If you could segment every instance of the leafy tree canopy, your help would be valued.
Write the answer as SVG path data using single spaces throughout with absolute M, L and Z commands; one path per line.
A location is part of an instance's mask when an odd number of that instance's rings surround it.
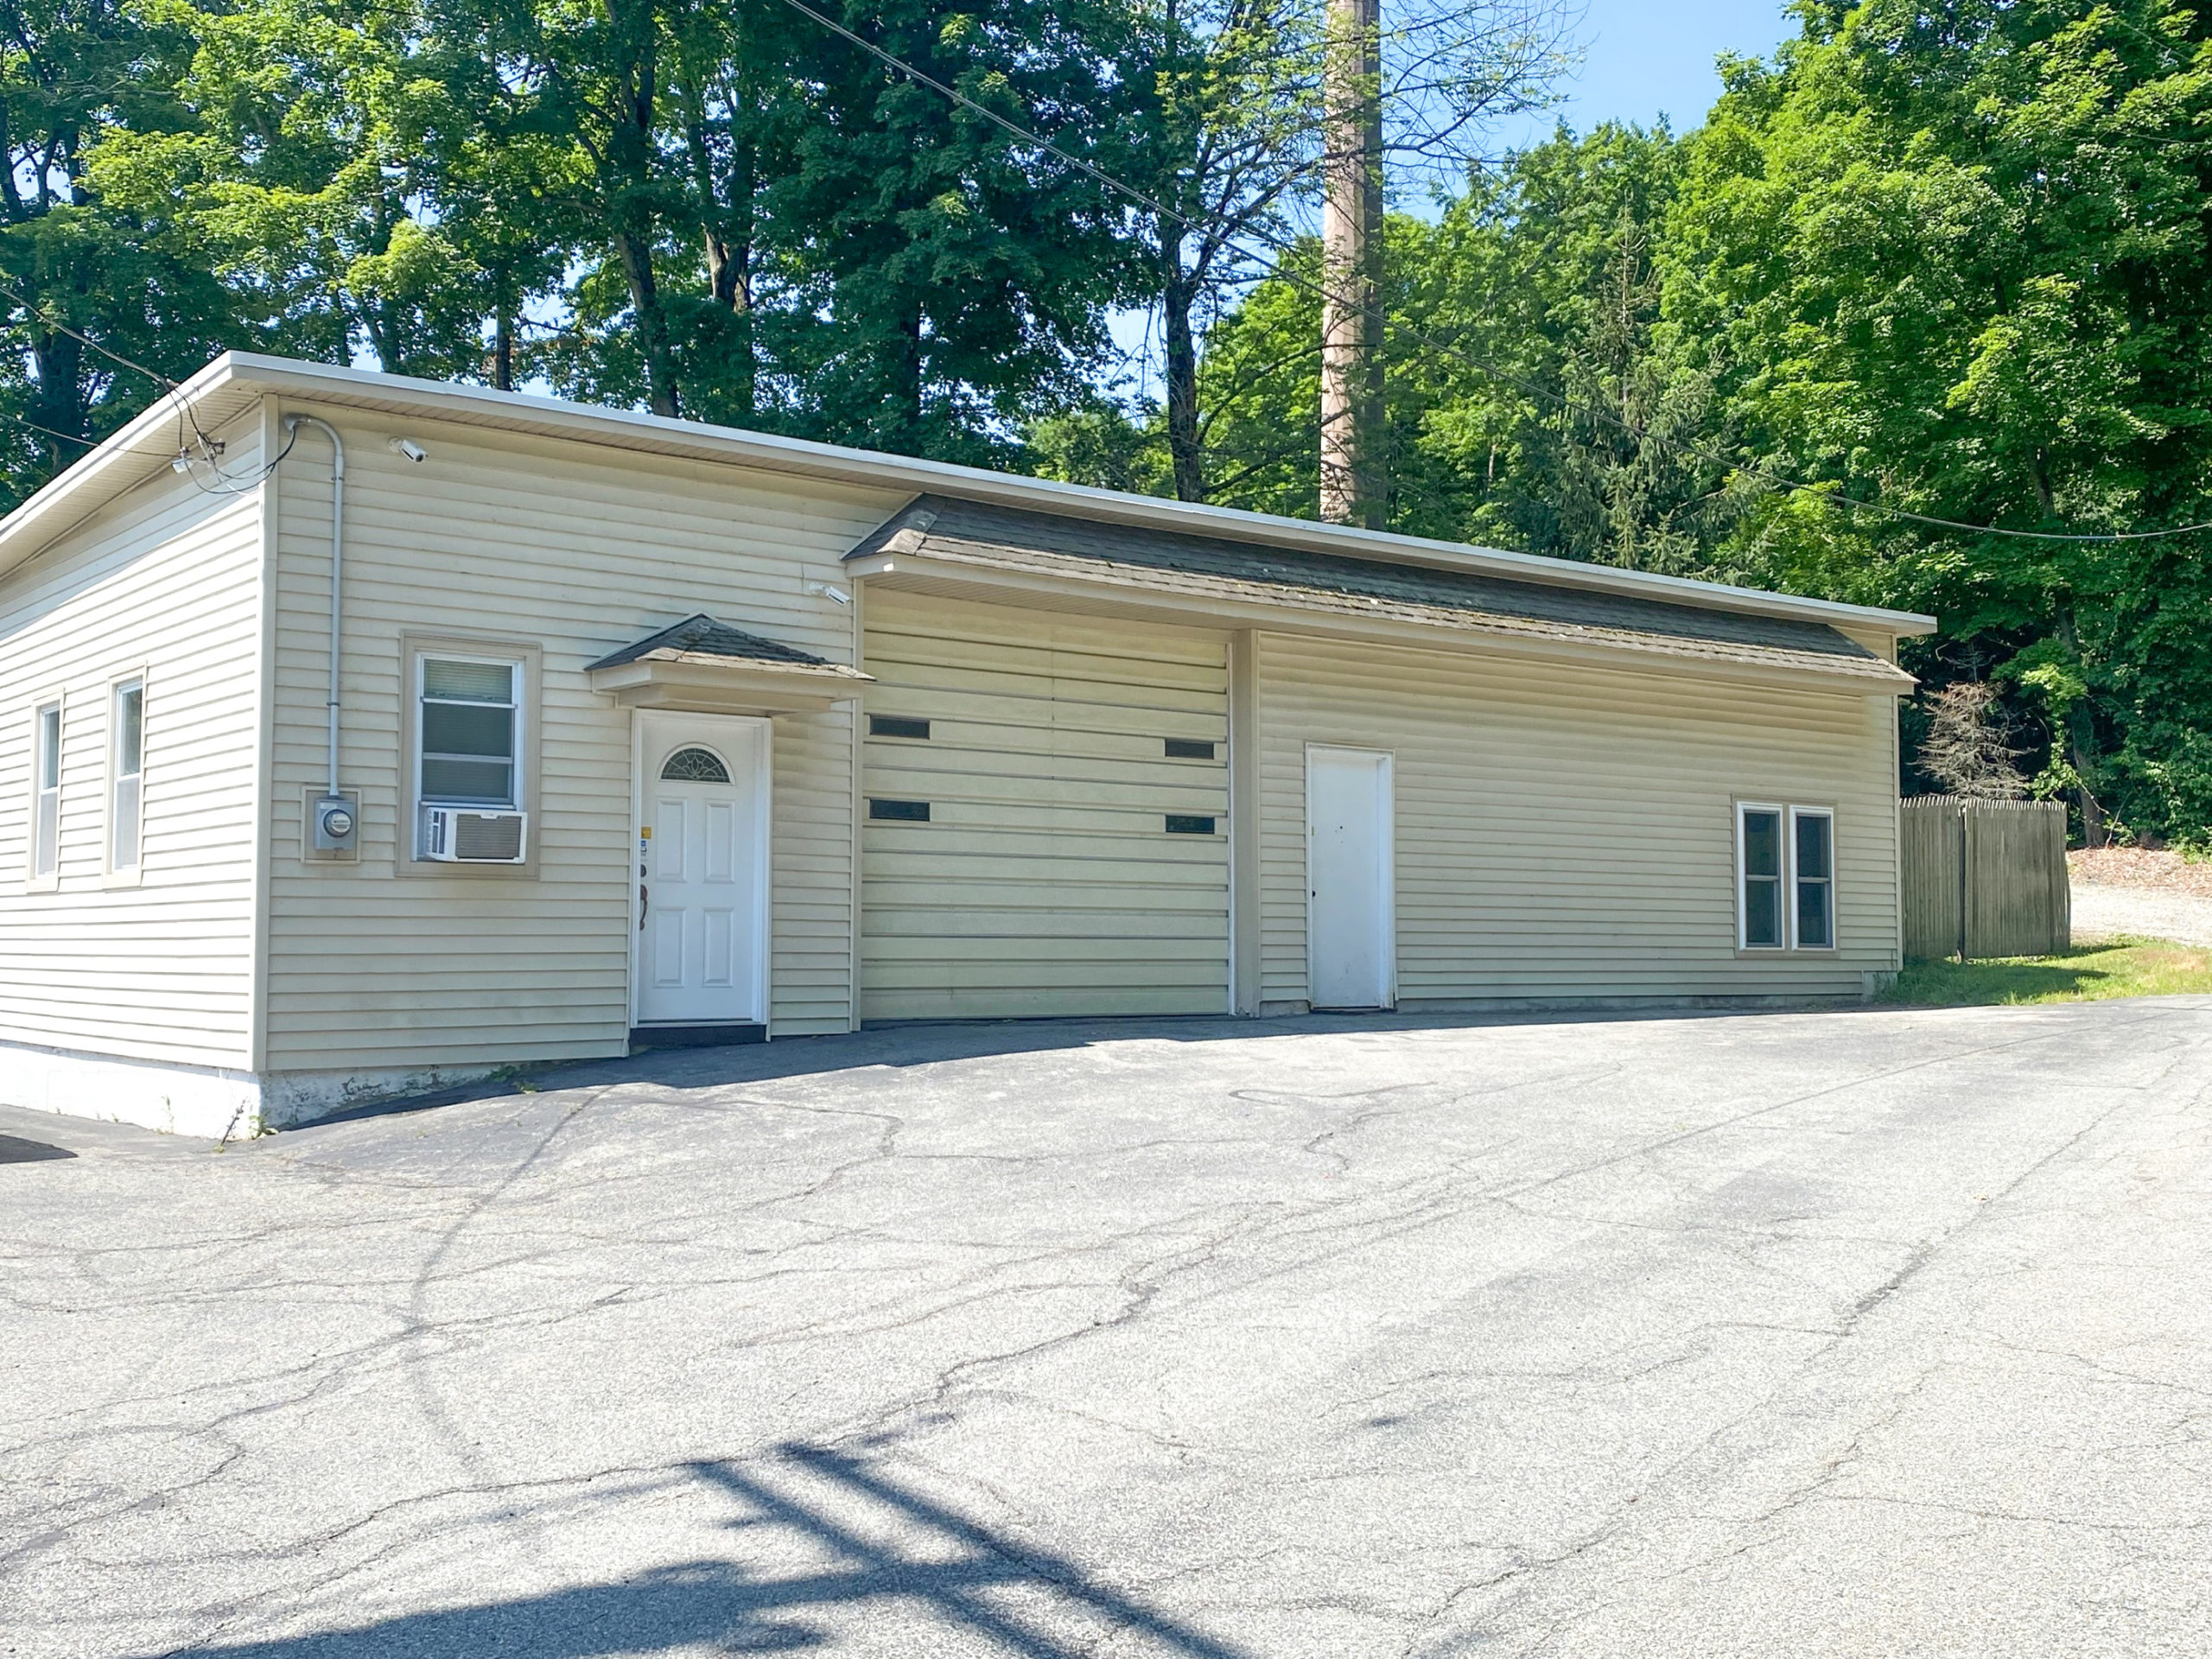
M 817 0 L 838 22 L 1064 151 L 1027 143 L 776 0 L 17 0 L 0 35 L 0 309 L 3 491 L 16 500 L 160 393 L 120 358 L 178 378 L 231 345 L 560 391 L 620 404 L 1288 513 L 1315 510 L 1319 250 L 1293 234 L 1310 220 L 1321 8 L 1311 0 L 980 0 L 956 13 L 906 0 Z M 1560 131 L 1386 226 L 1386 444 L 1392 523 L 1410 531 L 1935 612 L 1943 630 L 1907 660 L 1931 685 L 1986 683 L 1992 720 L 2030 744 L 2033 787 L 2074 801 L 2081 824 L 2212 844 L 2212 594 L 2206 537 L 2071 542 L 1992 531 L 2135 534 L 2212 519 L 2212 35 L 2181 0 L 1799 0 L 1800 33 L 1770 61 L 1726 61 L 1722 97 L 1698 130 Z M 1537 0 L 1421 1 L 1388 55 L 1394 143 L 1433 169 L 1478 112 L 1538 99 L 1560 46 Z M 1128 397 L 1105 324 L 1129 305 L 1162 318 L 1163 406 Z M 1118 195 L 1067 156 L 1134 181 L 1166 214 Z
M 1800 5 L 1803 32 L 1771 62 L 1727 62 L 1723 99 L 1694 135 L 1613 127 L 1556 137 L 1474 178 L 1433 222 L 1395 221 L 1390 237 L 1389 436 L 1393 523 L 1411 531 L 1935 613 L 1943 631 L 1908 661 L 1932 685 L 1988 679 L 2005 698 L 2005 718 L 2042 733 L 2040 790 L 2070 796 L 2092 837 L 2110 814 L 2139 833 L 2212 841 L 2212 537 L 2078 543 L 1948 530 L 1899 512 L 2028 532 L 2137 533 L 2212 520 L 2212 54 L 2199 16 L 2164 0 L 1954 0 L 1942 4 Z M 1215 330 L 1202 371 L 1212 421 L 1243 465 L 1221 498 L 1276 511 L 1309 511 L 1311 459 L 1285 429 L 1312 402 L 1313 308 L 1294 258 Z M 1840 507 L 1822 490 L 1887 510 Z

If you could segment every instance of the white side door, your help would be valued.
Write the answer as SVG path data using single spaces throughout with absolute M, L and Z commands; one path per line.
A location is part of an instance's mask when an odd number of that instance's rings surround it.
M 766 996 L 767 855 L 767 726 L 766 721 L 715 715 L 640 715 L 639 731 L 639 792 L 634 1018 L 637 1024 L 755 1024 L 765 1021 Z
M 1309 1001 L 1316 1008 L 1369 1009 L 1390 1007 L 1395 1001 L 1392 755 L 1383 752 L 1313 746 L 1306 749 Z

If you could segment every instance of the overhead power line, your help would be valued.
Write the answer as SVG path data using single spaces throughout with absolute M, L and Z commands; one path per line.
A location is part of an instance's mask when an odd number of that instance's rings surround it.
M 147 378 L 161 386 L 178 416 L 178 458 L 185 462 L 184 474 L 204 494 L 236 495 L 245 493 L 270 477 L 296 442 L 296 432 L 280 452 L 264 465 L 252 479 L 223 474 L 219 459 L 222 446 L 206 434 L 180 384 L 163 373 L 119 353 L 86 334 L 52 317 L 44 318 L 47 324 L 112 362 Z M 217 481 L 205 482 L 192 468 L 192 448 L 184 440 L 188 423 L 199 446 L 200 457 Z M 35 315 L 41 312 L 35 302 L 13 288 L 0 283 L 0 295 L 11 299 Z M 16 416 L 8 416 L 20 425 L 35 425 Z
M 1749 474 L 1775 487 L 1839 506 L 1943 530 L 2024 540 L 2076 543 L 2113 543 L 2163 539 L 2212 531 L 2212 521 L 2152 531 L 2118 532 L 2068 532 L 2023 530 L 1955 520 L 1851 497 L 1835 487 L 1789 479 L 1756 463 L 1705 448 L 1640 434 L 1624 419 L 1597 404 L 1582 404 L 1420 329 L 1392 322 L 1383 308 L 1362 306 L 1369 318 L 1501 384 L 1567 411 L 1608 423 L 1630 435 Z M 1063 162 L 1123 197 L 1189 230 L 1201 229 L 1199 223 L 958 91 L 801 0 L 785 0 L 785 3 L 899 73 L 982 118 L 1015 138 Z M 201 429 L 179 382 L 54 319 L 48 324 L 110 360 L 161 385 L 179 415 L 179 455 L 190 462 L 190 448 L 182 440 L 188 423 L 206 462 L 219 483 L 211 486 L 190 473 L 194 484 L 208 493 L 238 493 L 270 476 L 291 446 L 265 464 L 255 480 L 229 479 L 220 473 L 217 447 Z M 1278 264 L 1274 278 L 1340 307 L 1348 302 L 1323 285 Z M 1298 253 L 1295 243 L 1249 229 L 1244 236 L 1282 257 Z M 0 284 L 0 293 L 35 314 L 37 304 L 14 289 Z M 86 442 L 10 415 L 13 422 L 75 442 Z
M 88 449 L 97 446 L 99 440 L 66 433 L 8 411 L 0 411 L 0 415 L 15 424 L 58 440 L 79 445 Z
M 1697 445 L 1675 442 L 1639 433 L 1629 423 L 1600 406 L 1580 404 L 1421 330 L 1393 323 L 1382 307 L 1360 307 L 1370 319 L 1501 384 L 1562 410 L 1609 423 L 1641 441 L 1649 441 L 1755 477 L 1770 486 L 1859 512 L 1875 513 L 1923 525 L 1968 533 L 2044 542 L 2104 543 L 2156 540 L 2212 531 L 2212 521 L 2160 530 L 2125 532 L 2071 532 L 2021 530 L 1955 520 L 1851 497 L 1835 487 L 1788 479 L 1759 465 Z M 998 126 L 1012 137 L 1058 159 L 1144 208 L 1192 231 L 1204 226 L 925 72 L 801 0 L 784 3 L 890 67 Z M 1319 283 L 1277 264 L 1274 277 L 1340 308 L 1351 302 Z M 1296 244 L 1250 229 L 1245 237 L 1284 257 L 1299 252 Z

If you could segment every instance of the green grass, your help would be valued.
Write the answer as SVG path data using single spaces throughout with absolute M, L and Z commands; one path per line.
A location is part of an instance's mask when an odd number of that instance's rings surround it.
M 2156 941 L 2126 938 L 2042 957 L 1979 960 L 1965 964 L 1952 960 L 1909 964 L 1881 1001 L 1916 1006 L 1950 1007 L 1998 1004 L 2019 1005 L 2144 996 L 2212 993 L 2212 950 Z

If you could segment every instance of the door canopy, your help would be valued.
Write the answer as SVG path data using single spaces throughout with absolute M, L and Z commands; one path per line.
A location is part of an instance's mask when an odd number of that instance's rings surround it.
M 823 711 L 855 698 L 871 677 L 859 670 L 747 632 L 700 613 L 601 658 L 586 669 L 594 689 L 631 707 L 707 713 L 757 715 Z

